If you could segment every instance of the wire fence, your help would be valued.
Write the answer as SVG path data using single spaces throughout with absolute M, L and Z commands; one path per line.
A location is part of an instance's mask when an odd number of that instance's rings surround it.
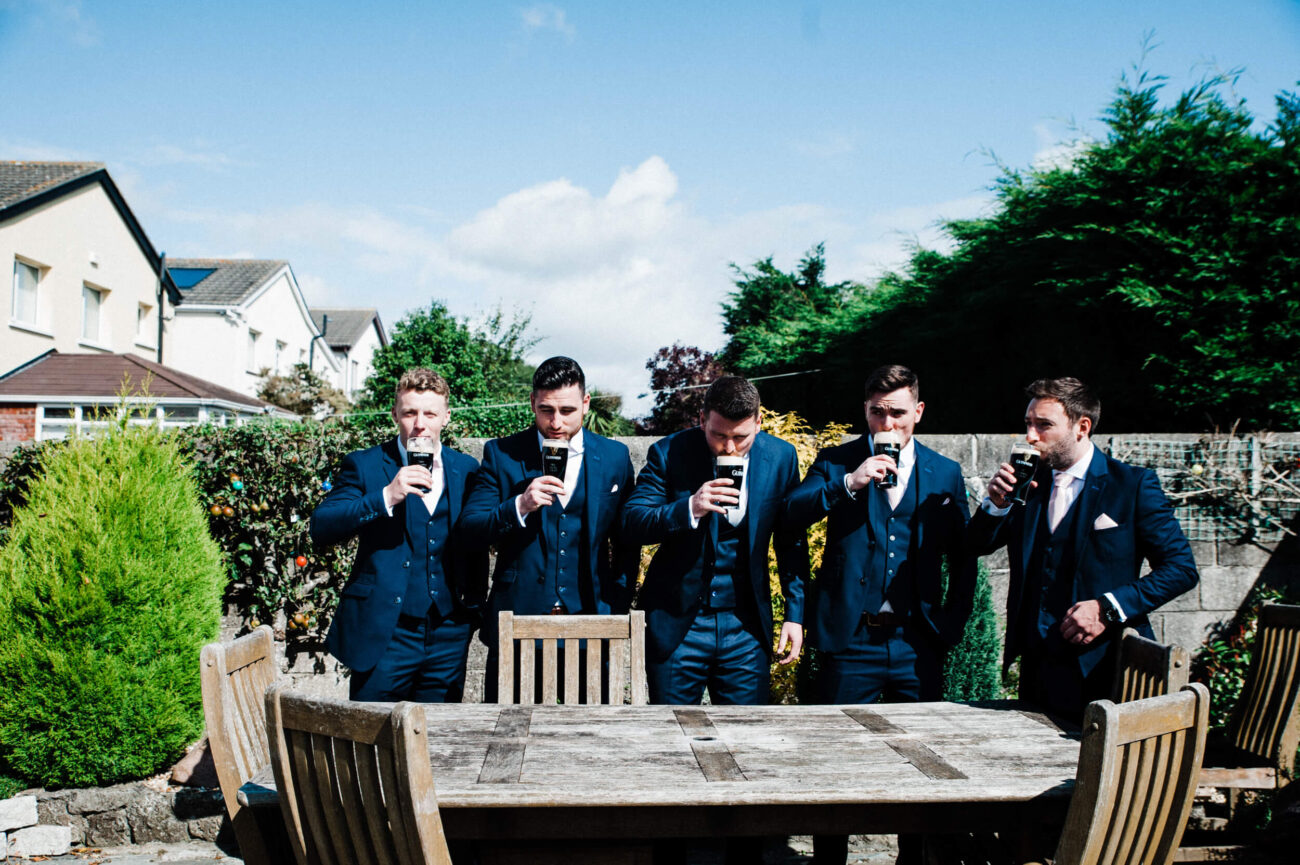
M 1275 543 L 1296 532 L 1300 524 L 1300 442 L 1257 437 L 1212 436 L 1198 440 L 1118 439 L 1111 442 L 1110 455 L 1127 463 L 1152 468 L 1175 507 L 1176 514 L 1189 540 L 1199 541 L 1249 539 L 1261 543 Z

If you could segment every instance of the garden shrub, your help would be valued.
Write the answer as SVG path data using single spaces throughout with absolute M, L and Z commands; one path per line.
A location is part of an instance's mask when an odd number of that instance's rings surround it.
M 148 427 L 128 427 L 124 420 L 96 438 L 74 440 L 45 452 L 42 473 L 30 482 L 25 504 L 16 509 L 6 545 L 0 549 L 0 727 L 0 765 L 26 781 L 47 786 L 90 786 L 149 776 L 175 760 L 203 729 L 198 664 L 200 646 L 218 637 L 225 570 L 200 508 L 196 485 L 174 439 Z
M 966 623 L 962 640 L 950 650 L 945 658 L 943 696 L 945 700 L 957 702 L 995 699 L 1001 696 L 1001 676 L 1002 630 L 995 611 L 989 573 L 983 560 L 977 563 L 978 570 L 972 612 Z

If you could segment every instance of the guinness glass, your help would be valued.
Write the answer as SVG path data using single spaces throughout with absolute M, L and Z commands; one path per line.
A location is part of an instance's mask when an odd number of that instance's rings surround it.
M 569 448 L 569 441 L 561 439 L 544 439 L 542 446 L 543 474 L 557 479 L 563 482 L 567 465 Z
M 891 457 L 897 466 L 902 447 L 901 436 L 892 431 L 883 431 L 873 435 L 874 455 L 886 455 Z M 884 478 L 875 480 L 875 486 L 880 489 L 889 489 L 897 486 L 898 480 L 896 473 L 886 471 Z
M 1040 462 L 1040 454 L 1035 446 L 1027 442 L 1020 441 L 1013 445 L 1009 460 L 1015 474 L 1015 482 L 1011 491 L 1008 495 L 1008 502 L 1021 505 L 1025 504 L 1030 485 Z
M 418 436 L 409 438 L 406 445 L 408 460 L 411 465 L 417 465 L 431 471 L 433 461 L 435 446 L 433 437 Z
M 740 456 L 721 455 L 716 457 L 715 468 L 715 479 L 730 479 L 733 483 L 732 489 L 739 495 L 744 479 L 744 458 Z M 730 509 L 731 505 L 726 505 L 726 509 Z

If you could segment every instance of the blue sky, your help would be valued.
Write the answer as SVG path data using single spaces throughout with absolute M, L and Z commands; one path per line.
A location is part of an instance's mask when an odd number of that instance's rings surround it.
M 156 246 L 173 257 L 240 256 L 289 259 L 312 305 L 376 305 L 390 326 L 408 309 L 437 297 L 459 315 L 477 319 L 498 304 L 531 312 L 540 343 L 533 359 L 564 352 L 582 361 L 591 382 L 633 398 L 646 387 L 645 359 L 675 339 L 713 349 L 722 343 L 719 304 L 731 286 L 729 265 L 772 255 L 787 270 L 814 243 L 826 241 L 830 278 L 867 280 L 905 261 L 908 244 L 942 245 L 935 221 L 987 212 L 997 161 L 1023 168 L 1081 137 L 1103 135 L 1100 117 L 1121 74 L 1142 61 L 1144 37 L 1153 32 L 1145 68 L 1169 76 L 1170 97 L 1211 72 L 1244 69 L 1235 89 L 1263 124 L 1273 117 L 1273 96 L 1300 79 L 1300 2 L 1000 2 L 502 3 L 184 2 L 0 0 L 0 159 L 82 159 L 106 162 Z

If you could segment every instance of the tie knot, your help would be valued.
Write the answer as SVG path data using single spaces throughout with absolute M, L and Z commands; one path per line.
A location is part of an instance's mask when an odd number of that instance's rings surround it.
M 1053 482 L 1056 487 L 1061 487 L 1069 485 L 1074 479 L 1072 475 L 1064 471 L 1055 472 Z

